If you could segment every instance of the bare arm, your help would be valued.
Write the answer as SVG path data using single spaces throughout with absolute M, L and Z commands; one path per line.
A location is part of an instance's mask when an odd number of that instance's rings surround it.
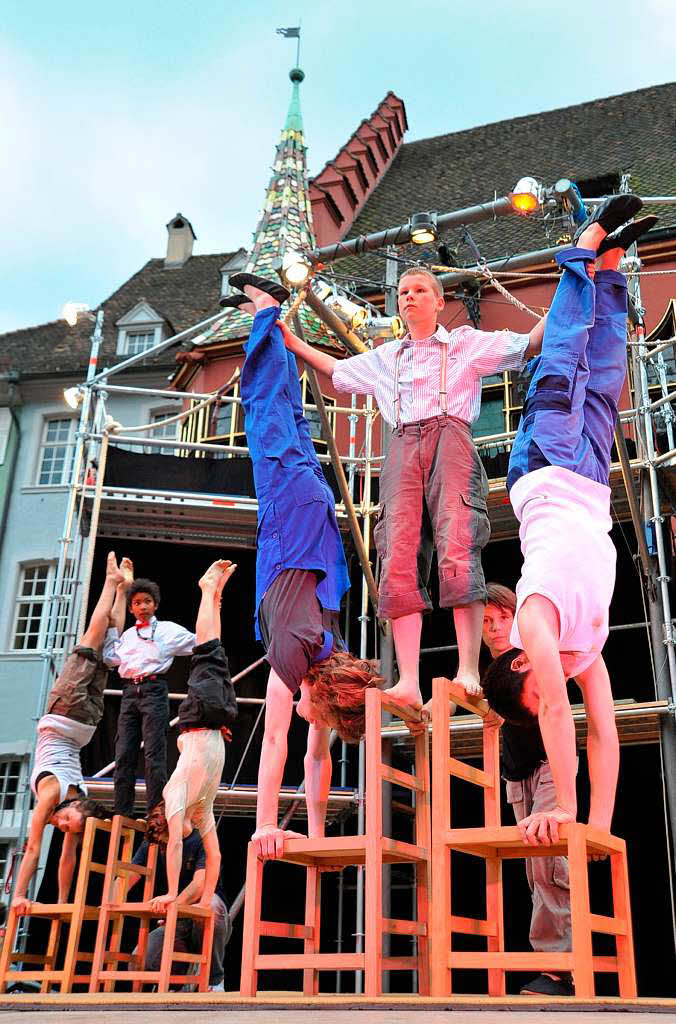
M 324 836 L 326 815 L 331 777 L 331 758 L 329 746 L 329 728 L 309 725 L 307 751 L 304 761 L 309 837 L 318 838 Z
M 558 839 L 558 823 L 575 820 L 577 809 L 575 778 L 576 774 L 576 749 L 574 724 L 558 647 L 559 617 L 556 608 L 548 599 L 536 594 L 527 598 L 518 614 L 518 626 L 527 656 L 534 673 L 539 697 L 538 719 L 545 749 L 550 764 L 557 797 L 557 805 L 554 810 L 527 817 L 518 824 L 528 842 L 548 845 Z
M 37 868 L 44 829 L 47 823 L 59 801 L 60 790 L 58 780 L 52 776 L 41 782 L 39 790 L 38 802 L 32 813 L 30 832 L 19 870 L 12 906 L 24 913 L 29 902 L 26 898 L 26 893 L 30 882 Z
M 206 871 L 203 867 L 194 872 L 193 878 L 177 897 L 177 902 L 182 905 L 192 905 L 198 902 L 202 895 L 204 888 Z
M 546 324 L 547 313 L 537 323 L 529 333 L 529 343 L 525 353 L 525 358 L 528 359 L 532 358 L 540 353 Z
M 58 867 L 58 901 L 60 904 L 67 903 L 69 895 L 76 864 L 76 856 L 79 843 L 79 837 L 71 833 L 66 833 L 63 840 L 62 849 Z
M 221 858 L 216 828 L 213 828 L 202 838 L 206 856 L 205 877 L 202 892 L 198 903 L 200 907 L 210 908 L 216 885 L 219 877 Z
M 183 849 L 183 830 L 184 814 L 176 813 L 168 821 L 168 839 L 166 851 L 166 870 L 168 885 L 168 892 L 161 896 L 153 898 L 151 906 L 153 911 L 157 913 L 164 913 L 168 905 L 176 900 L 178 895 L 178 889 Z
M 301 358 L 318 372 L 323 374 L 330 379 L 339 361 L 329 354 L 316 349 L 300 339 L 292 332 L 284 322 L 280 320 L 276 322 L 282 331 L 285 345 L 288 349 Z
M 588 724 L 587 750 L 591 788 L 589 824 L 610 830 L 614 806 L 619 766 L 619 746 L 610 681 L 603 657 L 599 656 L 576 680 L 583 694 Z
M 275 858 L 282 855 L 286 832 L 278 827 L 278 812 L 279 794 L 287 753 L 287 737 L 293 706 L 292 694 L 276 673 L 271 669 L 266 694 L 265 724 L 258 775 L 256 830 L 251 839 L 256 844 L 258 856 Z

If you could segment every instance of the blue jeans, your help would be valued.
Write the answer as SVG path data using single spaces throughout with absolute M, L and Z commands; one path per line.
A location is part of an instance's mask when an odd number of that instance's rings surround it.
M 317 458 L 308 423 L 304 417 L 295 356 L 285 348 L 281 331 L 275 324 L 280 307 L 272 307 L 256 313 L 250 336 L 245 346 L 246 355 L 241 378 L 241 392 L 248 446 L 252 460 L 258 504 L 255 635 L 260 639 L 258 609 L 263 596 L 282 570 L 289 568 L 311 570 L 318 574 L 317 597 L 323 608 L 338 610 L 349 581 L 342 543 L 336 520 L 334 498 Z
M 528 391 L 520 424 L 511 451 L 507 481 L 508 490 L 523 475 L 547 465 L 560 466 L 607 486 L 617 407 L 626 374 L 626 336 L 627 290 L 625 276 L 613 270 L 598 271 L 593 282 L 587 274 L 586 264 L 595 257 L 594 251 L 572 248 L 556 256 L 563 273 L 555 294 L 546 324 L 542 348 Z

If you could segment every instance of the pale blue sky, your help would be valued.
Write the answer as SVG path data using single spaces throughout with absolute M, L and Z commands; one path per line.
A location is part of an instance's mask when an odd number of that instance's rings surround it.
M 274 28 L 302 23 L 301 64 L 307 75 L 301 91 L 310 173 L 318 171 L 391 88 L 406 102 L 410 141 L 672 80 L 676 63 L 676 6 L 669 0 L 542 3 L 534 0 L 466 2 L 357 0 L 228 3 L 224 0 L 121 0 L 93 3 L 82 0 L 3 0 L 0 27 L 0 189 L 3 210 L 0 261 L 0 332 L 55 319 L 68 298 L 96 305 L 150 258 L 165 254 L 167 222 L 179 210 L 191 220 L 198 236 L 195 253 L 226 251 L 250 244 L 290 94 L 288 71 L 295 61 L 295 41 L 276 36 Z

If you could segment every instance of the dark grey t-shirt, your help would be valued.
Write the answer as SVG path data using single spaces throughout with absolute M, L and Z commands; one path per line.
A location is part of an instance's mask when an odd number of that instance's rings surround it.
M 259 609 L 259 626 L 268 662 L 292 693 L 296 693 L 310 666 L 323 650 L 326 631 L 333 636 L 333 650 L 345 650 L 339 626 L 339 611 L 323 609 L 316 595 L 317 575 L 313 570 L 288 569 L 281 572 L 269 587 L 261 602 Z

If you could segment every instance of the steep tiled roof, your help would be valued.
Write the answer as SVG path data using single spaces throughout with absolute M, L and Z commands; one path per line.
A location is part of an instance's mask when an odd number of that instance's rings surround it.
M 98 365 L 111 365 L 125 357 L 115 355 L 118 330 L 115 324 L 140 301 L 145 300 L 166 322 L 169 333 L 177 333 L 218 312 L 218 301 L 221 291 L 220 267 L 236 253 L 191 256 L 182 266 L 167 268 L 163 259 L 152 259 L 102 303 L 105 312 L 104 339 Z M 85 373 L 89 356 L 92 325 L 87 318 L 80 317 L 74 328 L 61 320 L 0 335 L 0 371 L 17 370 L 23 373 Z M 160 355 L 158 365 L 174 366 L 174 349 Z
M 522 175 L 530 174 L 549 186 L 563 176 L 582 183 L 629 173 L 631 189 L 645 195 L 676 195 L 676 163 L 673 158 L 676 84 L 666 84 L 603 99 L 404 144 L 345 237 L 354 237 L 406 222 L 412 213 L 429 210 L 454 211 L 506 194 Z M 548 237 L 541 216 L 527 218 L 508 217 L 471 226 L 471 234 L 487 259 L 549 247 L 556 243 L 556 234 Z M 335 269 L 381 281 L 385 278 L 383 257 L 367 254 L 340 260 Z M 660 215 L 660 227 L 676 225 L 676 206 L 662 206 L 654 211 Z M 457 259 L 464 264 L 474 262 L 470 250 L 461 246 Z M 409 247 L 399 253 L 423 258 L 420 249 Z M 461 231 L 449 232 L 448 240 L 453 245 L 460 239 Z M 432 248 L 425 252 L 435 263 L 437 258 Z M 582 194 L 598 194 L 593 188 Z

